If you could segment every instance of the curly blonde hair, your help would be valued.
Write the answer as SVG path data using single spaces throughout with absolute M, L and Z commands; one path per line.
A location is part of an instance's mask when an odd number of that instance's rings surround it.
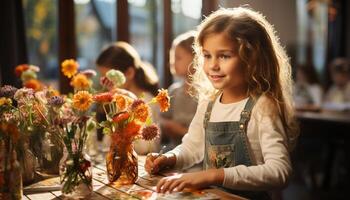
M 195 72 L 192 76 L 192 88 L 197 98 L 202 99 L 207 99 L 213 97 L 218 91 L 214 89 L 203 70 L 203 61 L 202 48 L 204 40 L 209 36 L 216 34 L 225 33 L 227 38 L 235 44 L 237 44 L 237 51 L 240 59 L 245 68 L 245 78 L 248 89 L 248 94 L 254 98 L 264 95 L 274 103 L 278 109 L 289 140 L 291 149 L 294 147 L 299 131 L 294 115 L 294 110 L 292 102 L 292 87 L 291 68 L 288 56 L 280 44 L 272 25 L 267 21 L 263 15 L 249 8 L 243 7 L 228 9 L 220 9 L 207 17 L 198 27 L 198 34 L 194 43 L 194 49 L 196 53 L 194 64 Z

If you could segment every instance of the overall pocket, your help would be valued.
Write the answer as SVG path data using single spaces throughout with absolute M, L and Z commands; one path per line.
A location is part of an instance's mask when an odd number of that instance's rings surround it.
M 217 145 L 211 145 L 211 143 L 208 147 L 208 160 L 209 168 L 224 168 L 228 167 L 235 166 L 234 157 L 234 146 L 233 144 Z

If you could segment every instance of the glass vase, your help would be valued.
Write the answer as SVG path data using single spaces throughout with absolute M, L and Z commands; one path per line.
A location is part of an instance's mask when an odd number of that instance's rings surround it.
M 92 182 L 92 166 L 90 157 L 86 153 L 82 152 L 78 152 L 74 153 L 73 152 L 69 152 L 64 147 L 63 156 L 60 162 L 59 173 L 60 171 L 61 190 L 62 194 L 65 198 L 72 199 L 85 199 L 90 197 L 93 191 Z
M 110 149 L 106 156 L 106 162 L 107 174 L 109 182 L 113 184 L 121 185 L 132 184 L 136 182 L 138 175 L 138 161 L 136 152 L 134 150 L 133 145 L 131 141 L 127 141 L 117 142 L 113 141 L 111 144 Z
M 23 188 L 22 183 L 22 177 L 21 168 L 19 162 L 18 163 L 16 152 L 13 147 L 12 144 L 5 144 L 5 141 L 0 140 L 0 199 L 13 200 L 17 200 L 22 199 Z
M 46 132 L 45 139 L 42 143 L 42 151 L 41 155 L 39 159 L 39 171 L 45 174 L 52 175 L 58 175 L 59 173 L 59 164 L 61 159 L 63 155 L 63 149 L 59 143 L 58 142 L 54 143 L 50 138 L 50 134 Z

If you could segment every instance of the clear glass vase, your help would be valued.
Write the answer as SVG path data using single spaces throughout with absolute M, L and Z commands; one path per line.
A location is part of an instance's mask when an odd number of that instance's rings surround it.
M 134 150 L 133 145 L 131 141 L 114 142 L 115 141 L 111 143 L 110 149 L 106 156 L 106 162 L 107 174 L 109 182 L 113 184 L 120 185 L 132 184 L 136 182 L 138 175 L 138 163 L 137 154 Z
M 54 143 L 50 138 L 50 134 L 46 132 L 45 137 L 45 138 L 42 143 L 42 151 L 41 155 L 39 159 L 39 171 L 45 174 L 52 175 L 58 175 L 59 173 L 59 165 L 61 158 L 62 160 L 63 153 L 63 149 L 61 145 L 58 142 Z
M 19 163 L 17 159 L 17 155 L 15 150 L 12 145 L 4 142 L 6 141 L 0 140 L 0 199 L 13 200 L 17 200 L 22 199 L 23 192 L 21 168 Z
M 82 152 L 72 153 L 74 152 L 69 152 L 64 147 L 63 156 L 60 162 L 60 169 L 59 167 L 61 186 L 62 184 L 61 192 L 64 197 L 70 199 L 82 199 L 89 198 L 93 192 L 92 179 L 92 166 L 90 157 L 86 153 Z

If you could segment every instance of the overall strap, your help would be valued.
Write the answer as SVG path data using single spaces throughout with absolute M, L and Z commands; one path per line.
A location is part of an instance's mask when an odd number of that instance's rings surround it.
M 250 119 L 251 113 L 252 110 L 255 104 L 257 99 L 255 100 L 251 97 L 249 97 L 249 98 L 242 112 L 241 111 L 241 116 L 239 122 L 239 126 L 240 130 L 241 130 L 245 131 L 246 129 L 247 124 Z
M 208 124 L 211 114 L 213 105 L 220 94 L 219 92 L 218 92 L 213 99 L 214 100 L 211 100 L 208 104 L 205 114 L 203 124 L 205 129 L 206 127 L 207 129 L 207 124 Z

